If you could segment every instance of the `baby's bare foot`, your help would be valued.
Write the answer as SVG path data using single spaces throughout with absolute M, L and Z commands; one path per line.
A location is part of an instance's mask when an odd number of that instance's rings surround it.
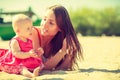
M 30 71 L 25 68 L 21 71 L 21 74 L 25 76 L 30 78 L 34 77 L 34 74 L 30 72 Z
M 34 76 L 34 77 L 39 76 L 39 73 L 41 69 L 42 68 L 38 67 L 36 68 L 35 68 L 33 72 Z

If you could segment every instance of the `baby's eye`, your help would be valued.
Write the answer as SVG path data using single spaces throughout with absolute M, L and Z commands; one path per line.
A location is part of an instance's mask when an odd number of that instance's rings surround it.
M 46 21 L 46 18 L 42 19 L 45 21 Z

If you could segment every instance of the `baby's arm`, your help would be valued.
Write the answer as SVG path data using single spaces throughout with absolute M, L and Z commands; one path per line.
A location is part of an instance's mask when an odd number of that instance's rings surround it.
M 25 59 L 31 57 L 35 56 L 33 57 L 37 56 L 36 57 L 38 56 L 34 53 L 34 50 L 32 50 L 28 52 L 23 52 L 21 51 L 17 40 L 13 39 L 12 41 L 11 39 L 10 47 L 12 51 L 12 54 L 16 57 L 21 59 Z

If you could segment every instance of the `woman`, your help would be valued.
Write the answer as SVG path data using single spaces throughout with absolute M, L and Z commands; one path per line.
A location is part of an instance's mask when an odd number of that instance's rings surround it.
M 41 27 L 33 29 L 33 38 L 32 36 L 33 44 L 35 49 L 39 48 L 41 46 L 44 50 L 43 59 L 45 66 L 45 68 L 43 69 L 52 70 L 52 69 L 59 70 L 57 69 L 64 70 L 74 70 L 76 68 L 77 64 L 77 60 L 83 58 L 81 48 L 81 46 L 79 42 L 75 32 L 72 24 L 70 20 L 69 15 L 67 11 L 63 6 L 59 5 L 55 5 L 48 8 L 47 9 L 41 23 Z

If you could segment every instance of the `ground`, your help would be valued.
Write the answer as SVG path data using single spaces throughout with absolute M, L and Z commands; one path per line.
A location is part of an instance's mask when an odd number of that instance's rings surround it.
M 18 80 L 19 77 L 19 80 L 120 80 L 120 37 L 114 37 L 116 36 L 108 37 L 104 36 L 100 37 L 85 37 L 78 35 L 79 40 L 81 43 L 83 50 L 84 57 L 84 61 L 78 61 L 80 68 L 79 70 L 75 71 L 65 71 L 59 70 L 61 71 L 43 71 L 41 74 L 41 76 L 34 78 L 30 78 L 32 79 L 19 75 L 11 74 L 3 73 L 5 72 L 0 72 L 0 80 Z M 9 42 L 10 41 L 4 41 L 0 40 L 0 48 L 8 48 Z

